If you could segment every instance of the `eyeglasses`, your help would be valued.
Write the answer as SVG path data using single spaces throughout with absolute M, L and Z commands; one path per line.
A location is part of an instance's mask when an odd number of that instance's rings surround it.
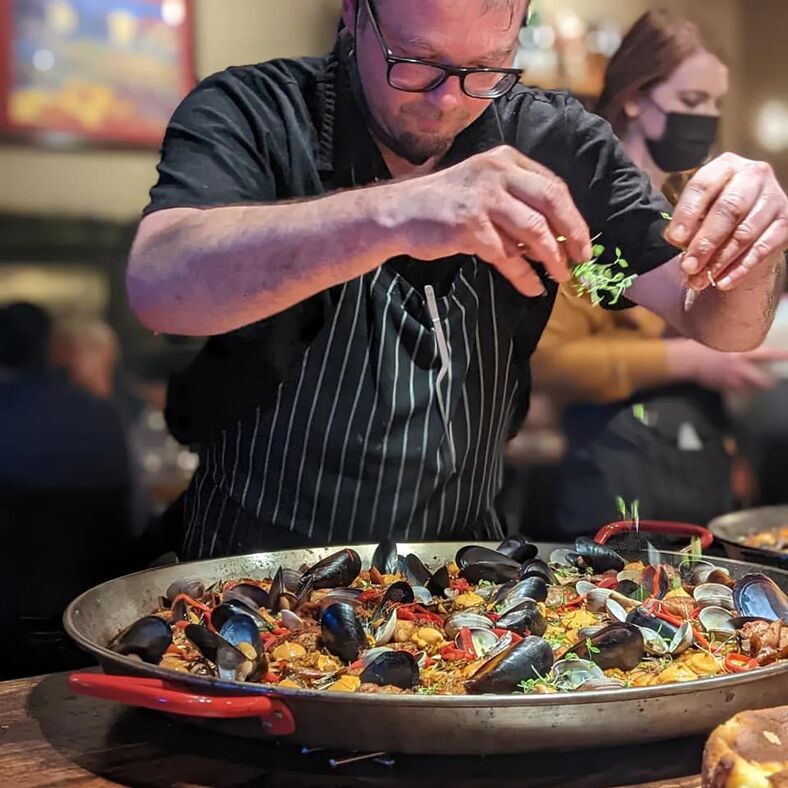
M 450 77 L 455 76 L 459 78 L 462 91 L 470 97 L 484 99 L 497 98 L 505 95 L 512 90 L 522 77 L 522 70 L 513 68 L 455 67 L 416 58 L 408 58 L 396 56 L 384 41 L 372 4 L 371 0 L 363 0 L 372 27 L 382 49 L 388 66 L 388 82 L 391 87 L 402 91 L 414 93 L 424 93 L 433 91 L 446 82 Z

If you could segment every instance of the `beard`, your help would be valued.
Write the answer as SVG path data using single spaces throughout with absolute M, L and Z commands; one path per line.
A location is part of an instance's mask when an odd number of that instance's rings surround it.
M 427 136 L 409 132 L 405 132 L 395 136 L 400 151 L 411 164 L 419 165 L 432 158 L 442 158 L 450 149 L 454 142 L 455 137 Z

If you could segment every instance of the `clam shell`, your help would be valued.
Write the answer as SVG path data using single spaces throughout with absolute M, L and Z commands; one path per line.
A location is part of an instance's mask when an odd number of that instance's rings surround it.
M 701 609 L 698 616 L 701 624 L 708 633 L 726 638 L 735 634 L 736 628 L 733 622 L 733 614 L 724 608 L 711 606 Z
M 691 647 L 694 642 L 694 634 L 691 623 L 685 620 L 679 628 L 678 631 L 671 641 L 668 647 L 669 652 L 674 656 L 678 656 Z
M 725 585 L 714 583 L 705 583 L 695 587 L 693 591 L 693 597 L 702 606 L 711 606 L 722 607 L 733 611 L 734 607 L 733 591 Z
M 563 659 L 554 664 L 551 671 L 551 676 L 559 689 L 566 691 L 574 691 L 587 682 L 605 679 L 605 673 L 594 663 L 588 660 L 578 659 Z

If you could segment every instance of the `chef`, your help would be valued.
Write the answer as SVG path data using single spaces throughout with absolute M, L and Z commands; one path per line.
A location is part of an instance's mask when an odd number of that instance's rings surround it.
M 769 328 L 782 287 L 788 232 L 788 201 L 769 165 L 727 153 L 699 170 L 673 213 L 622 151 L 609 126 L 564 93 L 525 88 L 513 63 L 528 0 L 343 0 L 344 31 L 327 57 L 276 61 L 226 70 L 203 81 L 177 109 L 164 139 L 159 174 L 129 259 L 128 286 L 131 305 L 145 326 L 162 333 L 211 337 L 195 361 L 171 381 L 167 416 L 175 436 L 199 447 L 201 461 L 184 501 L 182 557 L 197 558 L 306 545 L 380 540 L 495 539 L 503 533 L 494 502 L 501 483 L 504 444 L 518 427 L 529 403 L 529 359 L 552 309 L 558 283 L 570 281 L 575 263 L 593 258 L 592 241 L 634 262 L 622 273 L 638 275 L 626 293 L 601 287 L 606 307 L 637 303 L 661 315 L 676 331 L 720 350 L 738 351 L 758 346 Z

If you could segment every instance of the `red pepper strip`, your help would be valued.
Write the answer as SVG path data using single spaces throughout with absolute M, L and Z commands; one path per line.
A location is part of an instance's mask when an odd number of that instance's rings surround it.
M 430 667 L 436 664 L 434 660 L 428 657 L 426 657 L 423 664 L 423 669 L 429 668 Z
M 281 681 L 281 677 L 278 673 L 270 672 L 269 670 L 266 674 L 264 681 L 267 683 L 278 683 Z
M 500 614 L 494 612 L 490 612 L 486 613 L 486 615 L 488 619 L 489 618 L 491 622 L 496 623 L 499 621 L 502 616 Z
M 417 604 L 414 608 L 414 611 L 418 617 L 425 618 L 433 622 L 443 625 L 443 620 L 440 616 L 429 611 L 420 605 Z
M 603 589 L 614 589 L 618 585 L 618 581 L 616 577 L 608 577 L 597 583 L 597 587 Z
M 205 614 L 210 616 L 211 609 L 206 605 L 197 601 L 185 594 L 179 594 L 173 601 L 171 607 L 175 606 L 178 601 L 183 600 L 190 606 L 199 609 Z
M 459 635 L 460 641 L 462 645 L 462 649 L 469 654 L 476 654 L 470 629 L 466 627 L 460 629 Z
M 182 620 L 181 621 L 177 621 L 172 625 L 176 628 L 183 630 L 188 626 L 190 622 Z
M 271 629 L 271 634 L 278 637 L 285 636 L 289 635 L 291 631 L 286 628 L 282 627 L 275 627 Z
M 180 654 L 180 649 L 177 645 L 173 644 L 172 644 L 166 649 L 165 654 L 181 655 Z
M 364 664 L 364 660 L 363 659 L 359 659 L 349 665 L 349 669 L 353 670 L 362 668 Z
M 698 620 L 699 616 L 699 613 L 701 609 L 698 605 L 691 611 L 690 616 L 691 619 Z
M 397 618 L 400 620 L 404 620 L 411 621 L 415 620 L 415 612 L 411 609 L 404 607 L 398 607 L 396 613 L 397 611 Z
M 655 616 L 679 628 L 685 621 L 679 617 L 663 612 L 658 605 L 652 612 L 653 612 Z M 702 647 L 706 649 L 710 649 L 710 642 L 702 635 L 698 629 L 693 627 L 693 631 L 695 640 Z
M 571 601 L 560 606 L 556 610 L 557 613 L 562 613 L 580 606 L 584 603 L 586 599 L 586 595 L 580 595 Z
M 362 592 L 359 596 L 357 601 L 361 604 L 366 603 L 372 601 L 377 601 L 381 597 L 383 592 L 373 588 L 374 589 L 368 589 Z
M 375 585 L 383 585 L 383 577 L 379 570 L 373 567 L 369 571 L 369 577 L 371 582 Z
M 467 579 L 463 578 L 457 578 L 450 581 L 450 588 L 451 588 L 461 593 L 469 592 L 472 589 Z
M 265 651 L 269 650 L 277 640 L 276 636 L 272 635 L 273 634 L 267 632 L 263 632 L 260 636 L 263 647 Z
M 659 598 L 661 589 L 660 586 L 660 581 L 663 571 L 661 566 L 656 566 L 653 574 L 652 581 L 652 587 L 651 592 L 653 596 Z
M 448 645 L 441 649 L 440 654 L 443 659 L 447 661 L 467 661 L 471 659 L 471 657 L 466 651 L 457 648 L 453 645 Z
M 725 658 L 724 664 L 728 671 L 738 673 L 745 672 L 753 669 L 759 667 L 759 663 L 754 659 L 742 654 L 734 653 L 729 653 Z

